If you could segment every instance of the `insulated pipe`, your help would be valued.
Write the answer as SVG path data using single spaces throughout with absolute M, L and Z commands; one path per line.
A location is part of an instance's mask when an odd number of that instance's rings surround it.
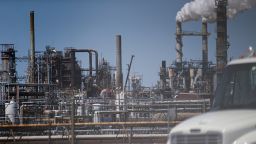
M 98 52 L 96 50 L 90 49 L 90 51 L 95 53 L 95 66 L 96 76 L 96 80 L 97 82 L 98 69 Z
M 87 52 L 89 55 L 89 76 L 92 77 L 93 70 L 92 63 L 92 53 L 95 53 L 95 63 L 96 79 L 96 83 L 97 83 L 98 67 L 98 52 L 96 50 L 90 49 L 76 49 L 70 48 L 72 49 L 67 49 L 70 50 L 72 62 L 73 62 L 72 67 L 71 76 L 74 77 L 75 73 L 75 65 L 74 67 L 75 63 L 74 64 L 75 60 L 75 53 L 78 52 Z M 74 86 L 74 82 L 76 81 L 72 80 L 71 81 L 71 85 Z
M 23 120 L 24 112 L 24 105 L 21 105 L 20 107 L 20 111 L 19 116 L 20 124 L 23 124 Z
M 95 53 L 95 65 L 96 77 L 98 73 L 98 52 L 96 50 L 90 49 L 70 49 L 71 51 L 76 52 L 87 52 L 89 55 L 89 69 L 91 77 L 92 75 L 92 70 L 93 72 L 92 63 L 92 53 Z
M 182 28 L 181 23 L 180 21 L 176 21 L 176 62 L 178 69 L 181 69 L 182 68 L 181 64 L 182 66 L 182 58 L 183 54 L 182 49 Z
M 122 69 L 122 57 L 121 42 L 121 35 L 116 35 L 116 88 L 120 90 L 124 89 L 123 88 L 123 84 Z
M 34 11 L 30 11 L 30 65 L 31 67 L 30 72 L 31 76 L 30 79 L 30 83 L 34 83 L 34 78 L 35 78 L 34 74 L 35 68 L 35 38 L 34 23 Z
M 70 51 L 75 53 L 78 52 L 87 52 L 89 55 L 89 73 L 91 77 L 92 75 L 92 57 L 91 50 L 87 49 L 72 49 L 74 48 L 70 49 Z
M 205 73 L 207 69 L 208 65 L 208 37 L 207 26 L 207 22 L 204 18 L 202 21 L 202 62 L 203 66 L 202 64 L 203 72 L 203 78 L 205 77 Z
M 93 72 L 92 67 L 92 55 L 91 51 L 87 52 L 89 53 L 89 76 L 92 77 L 92 70 Z

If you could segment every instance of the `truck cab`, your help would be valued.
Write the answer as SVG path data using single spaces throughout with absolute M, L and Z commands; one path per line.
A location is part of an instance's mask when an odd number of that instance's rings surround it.
M 172 129 L 169 134 L 167 144 L 256 144 L 256 57 L 247 57 L 229 62 L 224 71 L 223 76 L 221 81 L 218 85 L 216 90 L 214 99 L 212 107 L 210 111 L 206 113 L 191 118 L 182 122 Z

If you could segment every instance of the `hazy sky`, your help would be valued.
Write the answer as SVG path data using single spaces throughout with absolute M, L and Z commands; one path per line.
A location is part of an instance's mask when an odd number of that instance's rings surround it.
M 127 64 L 129 63 L 131 55 L 135 54 L 135 57 L 131 72 L 139 74 L 143 76 L 143 84 L 147 86 L 153 86 L 159 78 L 158 72 L 162 60 L 166 60 L 169 66 L 175 59 L 175 19 L 177 11 L 189 0 L 0 0 L 0 43 L 14 43 L 18 56 L 27 56 L 30 41 L 29 30 L 29 12 L 34 9 L 35 13 L 36 49 L 38 51 L 45 50 L 45 46 L 49 45 L 57 48 L 57 50 L 62 50 L 66 47 L 85 48 L 92 48 L 97 50 L 100 55 L 110 62 L 111 66 L 115 66 L 115 36 L 118 34 L 122 35 L 123 59 L 123 72 L 125 77 L 127 71 Z M 256 9 L 251 9 L 240 14 L 233 19 L 228 21 L 228 28 L 229 40 L 231 45 L 227 55 L 230 57 L 238 57 L 247 50 L 250 45 L 256 48 Z M 197 59 L 201 59 L 201 37 L 185 37 L 183 40 L 184 48 L 184 60 Z M 209 59 L 215 63 L 215 55 L 216 23 L 211 23 L 208 30 L 211 34 L 209 38 Z M 194 22 L 187 22 L 183 24 L 183 29 L 190 31 L 201 31 L 201 20 Z M 18 74 L 23 75 L 24 66 L 18 62 L 17 64 L 19 69 Z M 81 57 L 80 59 L 86 65 L 87 59 Z

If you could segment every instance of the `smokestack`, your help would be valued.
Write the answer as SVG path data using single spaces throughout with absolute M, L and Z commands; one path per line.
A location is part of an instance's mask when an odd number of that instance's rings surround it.
M 216 5 L 225 2 L 223 3 L 228 3 L 227 11 L 227 15 L 229 18 L 233 18 L 234 17 L 239 13 L 252 8 L 256 6 L 256 1 L 254 0 L 194 0 L 192 1 L 187 3 L 178 11 L 176 16 L 176 20 L 179 21 L 183 22 L 193 20 L 197 20 L 203 17 L 206 18 L 208 22 L 215 22 L 216 20 Z
M 35 65 L 35 38 L 34 23 L 34 11 L 30 11 L 30 68 L 31 66 L 30 72 L 31 76 L 30 79 L 30 83 L 34 83 L 35 81 L 34 82 L 35 76 L 34 77 Z
M 182 49 L 182 28 L 181 23 L 180 21 L 176 21 L 176 64 L 179 70 L 180 69 L 182 68 L 181 64 L 182 66 L 182 58 L 183 54 Z
M 116 35 L 116 86 L 118 89 L 119 87 L 121 91 L 123 88 L 123 84 L 122 69 L 122 58 L 121 43 L 121 35 Z
M 217 82 L 220 82 L 220 79 L 225 66 L 227 63 L 227 51 L 228 47 L 227 36 L 227 0 L 216 0 L 217 10 L 216 8 L 217 14 L 217 31 L 216 48 L 216 54 L 217 72 Z
M 206 19 L 203 18 L 202 21 L 202 58 L 203 66 L 202 64 L 203 72 L 203 78 L 205 77 L 205 73 L 207 69 L 208 65 L 208 34 L 207 27 L 207 23 Z

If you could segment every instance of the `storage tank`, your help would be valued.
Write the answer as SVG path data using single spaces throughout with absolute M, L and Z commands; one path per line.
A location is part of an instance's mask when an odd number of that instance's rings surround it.
M 100 122 L 100 120 L 99 111 L 95 111 L 94 113 L 93 120 L 94 123 Z
M 16 119 L 15 118 L 17 115 L 17 104 L 14 100 L 13 98 L 10 102 L 11 103 L 5 103 L 5 116 L 11 123 L 12 121 L 12 124 L 16 123 Z
M 193 90 L 194 88 L 194 81 L 195 73 L 195 69 L 191 68 L 190 69 L 190 86 Z
M 168 75 L 170 80 L 169 82 L 169 86 L 172 90 L 173 88 L 173 80 L 176 74 L 175 75 L 175 71 L 174 68 L 169 68 L 168 71 Z
M 102 108 L 102 104 L 96 103 L 94 104 L 92 104 L 92 110 L 94 111 L 93 122 L 101 122 L 100 112 Z
M 200 67 L 197 71 L 197 75 L 200 76 L 202 76 L 203 71 Z
M 169 68 L 168 73 L 170 79 L 175 76 L 175 72 L 173 68 Z
M 93 107 L 93 111 L 100 111 L 102 108 L 101 109 L 102 105 L 103 104 L 96 103 L 92 105 Z

